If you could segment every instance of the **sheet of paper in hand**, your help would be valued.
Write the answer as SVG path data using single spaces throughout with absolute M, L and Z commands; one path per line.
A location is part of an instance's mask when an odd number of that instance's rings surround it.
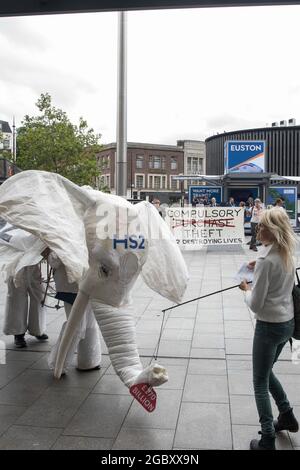
M 241 267 L 237 273 L 235 277 L 236 280 L 240 282 L 241 282 L 244 280 L 246 280 L 248 282 L 252 282 L 253 280 L 253 276 L 254 270 L 250 270 L 248 267 L 248 263 L 245 262 Z

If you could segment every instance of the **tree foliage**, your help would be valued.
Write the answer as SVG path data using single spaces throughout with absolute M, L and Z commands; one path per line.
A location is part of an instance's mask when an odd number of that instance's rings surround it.
M 47 93 L 40 95 L 36 105 L 41 115 L 29 117 L 27 114 L 22 121 L 22 125 L 17 132 L 17 166 L 23 170 L 34 169 L 58 173 L 79 185 L 87 184 L 97 188 L 99 179 L 100 171 L 97 166 L 96 155 L 102 147 L 99 143 L 100 135 L 94 133 L 93 129 L 89 128 L 87 122 L 81 117 L 79 121 L 79 125 L 72 124 L 64 111 L 53 106 L 51 96 Z

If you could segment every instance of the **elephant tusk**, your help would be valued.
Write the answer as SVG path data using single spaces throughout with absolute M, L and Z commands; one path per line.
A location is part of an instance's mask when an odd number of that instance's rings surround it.
M 63 372 L 66 357 L 74 336 L 81 320 L 85 312 L 89 299 L 89 297 L 83 292 L 79 291 L 77 295 L 76 299 L 74 303 L 63 334 L 61 340 L 58 350 L 55 366 L 54 373 L 54 377 L 59 380 Z

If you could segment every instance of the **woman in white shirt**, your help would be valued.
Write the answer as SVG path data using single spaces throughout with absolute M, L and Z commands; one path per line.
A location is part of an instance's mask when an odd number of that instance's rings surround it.
M 294 330 L 294 311 L 292 293 L 294 282 L 294 263 L 293 258 L 296 240 L 287 213 L 277 208 L 273 208 L 262 213 L 259 224 L 258 237 L 265 247 L 256 262 L 249 263 L 249 267 L 254 267 L 254 277 L 252 289 L 244 280 L 239 287 L 245 292 L 245 300 L 247 304 L 254 313 L 257 320 L 255 330 L 253 345 L 253 378 L 255 397 L 261 428 L 261 440 L 252 440 L 249 447 L 253 450 L 275 450 L 275 432 L 285 430 L 292 432 L 298 432 L 298 424 L 285 392 L 272 369 L 286 343 L 292 335 Z M 275 401 L 279 411 L 278 420 L 273 421 L 272 411 L 269 393 L 270 392 Z
M 263 211 L 264 210 L 261 202 L 260 199 L 256 198 L 254 202 L 254 205 L 251 210 L 251 221 L 250 219 L 251 227 L 251 234 L 250 249 L 254 251 L 258 251 L 256 245 L 256 232 L 257 226 L 260 220 L 261 215 Z

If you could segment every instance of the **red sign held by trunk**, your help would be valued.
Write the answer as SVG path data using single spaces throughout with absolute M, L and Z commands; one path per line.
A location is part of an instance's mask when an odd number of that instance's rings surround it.
M 143 406 L 145 410 L 149 412 L 149 413 L 154 411 L 156 407 L 156 401 L 157 397 L 156 393 L 152 387 L 148 384 L 144 383 L 139 383 L 141 384 L 136 384 L 131 386 L 130 388 L 130 392 L 133 397 Z

